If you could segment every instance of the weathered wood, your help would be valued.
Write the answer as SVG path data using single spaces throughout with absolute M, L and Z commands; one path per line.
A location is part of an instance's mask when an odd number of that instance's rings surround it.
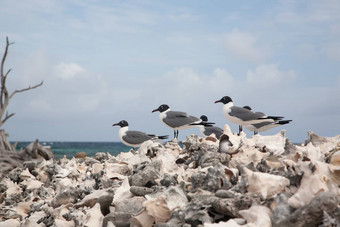
M 0 100 L 0 127 L 10 118 L 16 113 L 10 113 L 6 112 L 6 109 L 12 97 L 17 93 L 18 93 L 34 89 L 42 85 L 43 81 L 40 83 L 33 86 L 29 86 L 25 88 L 21 89 L 15 90 L 9 95 L 6 84 L 7 77 L 11 71 L 11 69 L 9 69 L 5 74 L 4 71 L 4 67 L 5 63 L 8 53 L 9 46 L 14 43 L 10 43 L 8 37 L 6 37 L 6 45 L 4 53 L 1 61 L 0 76 L 1 81 Z
M 15 151 L 15 145 L 12 145 L 8 140 L 8 134 L 4 131 L 6 130 L 1 129 L 0 132 L 0 150 L 3 151 Z
M 0 130 L 0 179 L 13 169 L 18 167 L 22 168 L 25 161 L 37 160 L 42 159 L 48 160 L 54 158 L 53 153 L 47 148 L 40 144 L 38 140 L 29 144 L 24 150 L 16 151 L 15 146 L 8 141 L 8 137 L 4 130 Z

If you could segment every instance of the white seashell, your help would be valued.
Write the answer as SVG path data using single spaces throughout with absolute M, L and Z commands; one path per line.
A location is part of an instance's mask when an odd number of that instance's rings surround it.
M 85 163 L 81 163 L 81 165 L 79 165 L 75 168 L 72 168 L 68 171 L 70 171 L 70 175 L 73 176 L 78 177 L 78 176 L 82 177 L 86 175 L 87 168 L 88 168 Z
M 251 223 L 255 225 L 256 226 L 267 227 L 271 227 L 272 225 L 271 219 L 272 215 L 272 211 L 267 207 L 258 205 L 253 205 L 247 210 L 243 210 L 239 211 L 240 215 L 245 219 L 246 219 L 247 223 Z
M 88 179 L 84 181 L 83 184 L 85 187 L 93 187 L 96 183 L 95 179 Z
M 141 155 L 147 155 L 148 151 L 149 150 L 150 150 L 154 147 L 160 147 L 161 149 L 162 145 L 160 143 L 152 141 L 153 140 L 148 140 L 144 142 L 143 142 L 139 148 L 138 150 L 138 154 Z
M 286 132 L 287 131 L 283 130 L 278 133 L 274 135 L 264 136 L 257 134 L 253 136 L 247 141 L 249 144 L 254 143 L 254 146 L 261 148 L 259 149 L 264 149 L 268 152 L 270 152 L 274 154 L 275 155 L 281 155 L 285 150 L 286 139 L 285 134 Z
M 336 151 L 332 156 L 330 162 L 330 164 L 337 166 L 340 166 L 340 150 Z
M 319 192 L 326 191 L 331 191 L 339 196 L 340 192 L 338 186 L 339 180 L 337 167 L 327 164 L 327 163 L 315 161 L 316 162 L 303 162 L 299 163 L 299 166 L 304 173 L 304 174 L 301 180 L 300 186 L 295 194 L 288 199 L 288 204 L 294 208 L 298 208 L 303 206 L 309 203 Z M 311 164 L 313 164 L 314 171 L 311 170 Z
M 42 187 L 43 183 L 40 181 L 33 179 L 27 179 L 29 180 L 25 180 L 22 184 L 26 185 L 26 189 L 31 190 L 37 189 L 41 187 Z
M 170 210 L 167 204 L 165 197 L 161 196 L 160 197 L 145 201 L 143 204 L 147 212 L 147 214 L 153 217 L 154 217 L 156 224 L 160 223 L 164 223 L 168 221 L 170 218 L 172 212 Z
M 127 163 L 131 165 L 135 165 L 140 163 L 143 162 L 151 162 L 150 158 L 145 155 L 138 154 L 134 154 L 131 152 L 121 152 L 121 153 L 117 155 L 116 159 L 121 162 Z
M 126 177 L 123 181 L 122 185 L 116 189 L 113 200 L 112 204 L 113 203 L 115 203 L 120 202 L 128 198 L 130 198 L 134 195 L 130 192 L 130 187 L 128 178 Z
M 330 178 L 335 184 L 339 185 L 340 183 L 340 166 L 330 165 L 329 166 Z
M 226 175 L 226 177 L 229 181 L 232 177 L 236 177 L 236 179 L 239 175 L 239 170 L 235 168 L 229 168 L 224 166 L 224 170 Z
M 45 227 L 45 224 L 43 223 L 38 223 L 40 224 L 36 223 L 41 219 L 46 216 L 45 212 L 43 211 L 40 211 L 36 212 L 32 214 L 26 219 L 25 226 L 30 227 Z
M 31 208 L 30 207 L 31 203 L 32 204 L 34 203 L 30 201 L 31 202 L 22 202 L 18 203 L 16 209 L 17 213 L 21 215 L 22 217 L 26 217 Z
M 94 163 L 92 166 L 92 174 L 96 174 L 103 170 L 104 168 L 102 163 Z
M 161 160 L 163 164 L 163 167 L 161 171 L 163 173 L 167 173 L 171 174 L 176 173 L 179 167 L 178 166 L 176 163 L 176 158 L 178 157 L 173 156 L 173 154 L 167 152 L 170 150 L 166 149 L 161 149 L 163 150 L 160 150 L 156 157 L 152 160 Z
M 21 172 L 20 177 L 21 180 L 31 179 L 35 179 L 35 178 L 29 171 L 27 167 L 26 169 Z
M 70 227 L 74 227 L 74 221 L 68 221 L 61 219 L 55 219 L 55 226 Z
M 104 168 L 106 173 L 105 174 L 108 178 L 112 178 L 110 176 L 110 174 L 117 174 L 124 175 L 128 175 L 132 169 L 132 166 L 127 165 L 129 164 L 121 163 L 115 163 L 105 162 L 105 166 Z
M 86 216 L 90 218 L 86 220 L 85 225 L 86 226 L 102 226 L 104 216 L 103 215 L 100 208 L 100 205 L 101 204 L 97 203 L 92 208 L 88 210 Z
M 277 168 L 283 167 L 285 166 L 283 162 L 276 156 L 272 156 L 268 157 L 265 161 L 268 166 L 272 169 L 274 168 L 279 169 Z
M 243 176 L 245 177 L 246 181 L 248 184 L 247 190 L 251 193 L 259 194 L 263 200 L 275 196 L 276 194 L 284 191 L 286 186 L 287 186 L 291 183 L 290 182 L 287 178 L 280 176 L 259 172 L 254 172 L 248 169 L 249 168 L 243 168 L 244 172 Z
M 303 146 L 294 146 L 295 150 L 295 152 L 300 156 L 298 156 L 300 161 L 306 158 L 313 161 L 324 161 L 325 155 L 321 150 L 320 147 L 317 147 L 312 144 L 313 143 L 308 143 L 307 145 Z
M 9 220 L 1 221 L 0 223 L 0 227 L 19 227 L 20 225 L 20 221 L 16 219 L 7 219 Z
M 241 132 L 240 136 L 233 134 L 228 124 L 225 124 L 224 128 L 224 132 L 220 138 L 221 142 L 219 143 L 223 142 L 223 144 L 219 144 L 223 147 L 220 147 L 221 152 L 225 152 L 230 154 L 234 154 L 238 152 L 238 148 L 240 147 L 242 143 L 245 143 L 246 139 L 246 134 L 243 132 Z M 229 136 L 228 137 L 228 142 L 224 142 L 224 140 L 225 140 L 223 135 Z
M 60 161 L 61 165 L 65 165 L 66 164 L 70 161 L 66 156 L 65 154 L 63 157 L 63 158 L 60 159 Z
M 340 141 L 340 135 L 339 135 L 332 137 L 323 137 L 319 136 L 313 132 L 312 131 L 308 131 L 308 138 L 305 142 L 306 144 L 310 142 L 311 143 L 315 146 L 320 148 L 321 151 L 323 151 L 323 153 L 327 153 L 336 148 L 338 145 Z
M 16 194 L 20 194 L 22 193 L 22 189 L 20 187 L 17 183 L 13 182 L 9 179 L 5 178 L 4 180 L 3 178 L 4 183 L 7 185 L 6 196 L 11 196 Z
M 147 211 L 145 210 L 143 211 L 130 219 L 130 226 L 138 226 L 147 227 L 152 226 L 155 219 L 153 216 L 149 215 Z
M 187 197 L 183 191 L 180 186 L 172 186 L 165 190 L 164 192 L 155 194 L 151 194 L 145 195 L 145 198 L 149 200 L 152 200 L 157 198 L 162 197 L 165 199 L 167 206 L 170 211 L 172 211 L 178 208 L 183 208 L 188 204 L 188 200 Z
M 245 146 L 240 148 L 238 153 L 232 155 L 232 157 L 228 165 L 229 168 L 235 168 L 239 165 L 246 165 L 252 162 L 253 162 L 255 166 L 264 158 L 269 156 L 271 154 L 261 152 L 257 149 L 253 147 L 247 147 Z
M 70 171 L 66 168 L 59 168 L 58 172 L 59 173 L 54 176 L 57 178 L 66 178 L 70 173 Z

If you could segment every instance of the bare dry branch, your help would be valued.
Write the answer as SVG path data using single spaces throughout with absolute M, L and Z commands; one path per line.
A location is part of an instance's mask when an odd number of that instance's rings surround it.
M 3 124 L 11 117 L 15 115 L 15 113 L 8 114 L 8 112 L 6 112 L 6 116 L 5 117 L 2 121 L 2 125 Z
M 30 90 L 34 89 L 42 85 L 43 84 L 43 80 L 42 82 L 36 85 L 31 87 L 31 86 L 28 87 L 20 90 L 16 90 L 13 92 L 12 93 L 9 98 L 10 100 L 14 95 L 14 94 Z
M 5 78 L 7 78 L 7 76 L 11 71 L 13 69 L 9 69 L 5 75 L 4 74 Z
M 0 74 L 1 80 L 0 101 L 0 126 L 15 114 L 15 113 L 8 114 L 8 112 L 6 112 L 6 114 L 4 118 L 3 117 L 10 100 L 16 93 L 18 93 L 34 89 L 42 85 L 43 81 L 40 83 L 34 86 L 30 86 L 26 88 L 14 91 L 9 95 L 6 85 L 6 81 L 7 77 L 11 71 L 13 69 L 9 69 L 4 75 L 4 65 L 7 57 L 8 51 L 10 45 L 14 44 L 14 42 L 9 42 L 9 40 L 7 36 L 6 39 L 6 45 L 4 53 L 1 61 L 1 65 Z

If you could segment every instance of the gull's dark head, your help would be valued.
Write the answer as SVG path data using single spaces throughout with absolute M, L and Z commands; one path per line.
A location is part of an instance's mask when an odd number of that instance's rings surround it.
M 203 122 L 207 122 L 208 120 L 207 116 L 206 115 L 202 115 L 200 118 Z
M 243 106 L 243 108 L 248 110 L 252 110 L 250 106 Z
M 169 109 L 169 106 L 165 104 L 160 105 L 157 109 L 156 109 L 151 112 L 158 112 L 156 111 L 163 112 Z
M 121 120 L 121 121 L 112 125 L 113 126 L 117 126 L 124 127 L 128 126 L 128 122 L 124 120 Z
M 226 104 L 233 101 L 232 100 L 229 96 L 225 96 L 219 100 L 215 101 L 215 103 L 219 103 L 220 102 L 224 104 Z

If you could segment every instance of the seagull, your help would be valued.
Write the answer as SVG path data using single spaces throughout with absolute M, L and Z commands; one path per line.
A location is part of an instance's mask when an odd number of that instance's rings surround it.
M 228 96 L 225 96 L 219 100 L 215 101 L 215 103 L 219 103 L 220 102 L 224 104 L 223 108 L 223 112 L 226 118 L 233 123 L 237 124 L 242 126 L 251 124 L 255 124 L 263 122 L 274 122 L 278 120 L 280 120 L 284 117 L 272 116 L 268 116 L 262 113 L 258 112 L 255 113 L 250 110 L 241 107 L 235 106 L 234 107 L 232 99 Z
M 293 120 L 281 120 L 282 118 L 280 120 L 273 122 L 265 122 L 254 124 L 246 125 L 244 126 L 247 130 L 255 132 L 254 133 L 254 135 L 258 133 L 259 132 L 263 132 L 275 127 L 282 125 L 287 124 Z M 261 112 L 254 112 L 259 115 L 265 116 L 265 114 Z M 249 110 L 252 110 L 251 107 L 247 106 L 242 107 Z
M 174 138 L 178 138 L 178 134 L 179 134 L 178 130 L 186 129 L 192 127 L 202 125 L 211 125 L 214 123 L 206 123 L 202 122 L 202 120 L 196 117 L 188 115 L 187 113 L 179 111 L 171 111 L 169 106 L 166 104 L 162 104 L 156 109 L 151 112 L 155 112 L 159 111 L 160 112 L 159 116 L 161 121 L 167 126 L 173 129 L 174 129 Z
M 223 133 L 223 129 L 220 128 L 215 126 L 200 125 L 200 129 L 201 133 L 205 136 L 209 136 L 214 133 L 216 137 L 216 138 L 220 138 L 220 137 Z M 208 120 L 207 116 L 203 115 L 199 118 L 203 121 L 201 122 L 208 122 Z
M 119 131 L 119 136 L 123 144 L 130 146 L 134 148 L 138 147 L 144 142 L 148 140 L 156 140 L 167 139 L 168 137 L 168 135 L 164 136 L 159 136 L 151 134 L 147 134 L 143 132 L 137 131 L 130 131 L 128 126 L 129 126 L 127 121 L 123 120 L 121 120 L 121 121 L 112 125 L 113 126 L 119 126 L 121 127 Z
M 239 131 L 238 135 L 240 135 L 240 134 L 243 130 L 243 129 L 242 125 L 239 125 Z M 253 110 L 248 106 L 244 106 L 242 107 L 249 110 Z
M 279 120 L 281 121 L 273 122 L 264 122 L 250 125 L 246 125 L 244 126 L 247 130 L 255 132 L 254 133 L 254 135 L 258 133 L 259 132 L 263 132 L 278 126 L 282 125 L 287 124 L 293 120 Z

